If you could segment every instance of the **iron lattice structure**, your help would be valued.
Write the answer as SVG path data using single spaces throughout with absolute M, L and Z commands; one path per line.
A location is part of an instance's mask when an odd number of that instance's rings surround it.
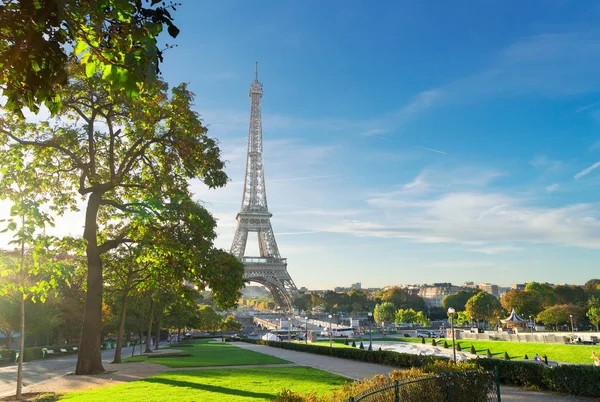
M 255 77 L 249 89 L 250 105 L 250 116 L 246 170 L 241 209 L 236 218 L 238 223 L 230 252 L 244 263 L 245 278 L 248 282 L 252 281 L 264 285 L 272 294 L 276 303 L 283 308 L 292 311 L 292 296 L 297 293 L 297 289 L 287 270 L 287 262 L 286 258 L 281 258 L 270 220 L 273 215 L 268 211 L 263 164 L 263 157 L 261 111 L 262 85 L 258 80 L 258 72 L 256 68 Z M 260 256 L 256 257 L 245 256 L 248 232 L 257 232 Z

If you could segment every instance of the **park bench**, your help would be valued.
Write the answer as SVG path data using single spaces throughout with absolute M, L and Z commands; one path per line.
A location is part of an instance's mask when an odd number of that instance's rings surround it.
M 42 351 L 42 357 L 45 358 L 48 356 L 53 355 L 55 355 L 55 351 L 51 349 L 43 348 Z

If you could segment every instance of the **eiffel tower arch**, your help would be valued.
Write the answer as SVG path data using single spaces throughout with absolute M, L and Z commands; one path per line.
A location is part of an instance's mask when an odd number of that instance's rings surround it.
M 244 276 L 247 282 L 256 282 L 263 285 L 271 292 L 276 304 L 287 310 L 292 311 L 292 298 L 297 292 L 297 288 L 287 270 L 287 259 L 280 256 L 271 223 L 272 214 L 268 210 L 263 165 L 263 158 L 261 110 L 262 85 L 258 80 L 257 62 L 255 76 L 249 91 L 250 103 L 250 118 L 248 140 L 247 160 L 241 209 L 236 218 L 238 223 L 230 252 L 244 263 Z M 259 256 L 245 256 L 248 235 L 249 231 L 258 233 Z

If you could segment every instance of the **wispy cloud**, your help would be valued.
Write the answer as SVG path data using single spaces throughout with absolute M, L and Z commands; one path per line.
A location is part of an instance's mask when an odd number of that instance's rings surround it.
M 543 155 L 536 155 L 529 163 L 533 166 L 537 168 L 549 170 L 553 171 L 558 169 L 563 166 L 563 162 L 559 160 L 555 160 L 551 159 L 546 155 L 542 154 Z
M 590 146 L 590 150 L 595 150 L 600 149 L 600 140 L 598 141 L 597 141 L 593 144 Z
M 546 191 L 548 191 L 550 193 L 558 191 L 558 190 L 560 186 L 558 183 L 554 183 L 554 184 L 549 185 L 546 187 Z
M 468 251 L 485 254 L 492 255 L 503 253 L 524 251 L 525 249 L 523 247 L 509 246 L 495 246 L 491 247 L 484 247 L 474 248 L 468 249 Z
M 581 178 L 587 175 L 597 168 L 600 167 L 600 161 L 597 162 L 576 174 L 574 177 L 576 180 Z
M 447 152 L 436 149 L 426 147 L 415 145 L 414 147 L 425 150 L 430 151 L 432 152 L 441 154 L 445 155 L 449 154 Z

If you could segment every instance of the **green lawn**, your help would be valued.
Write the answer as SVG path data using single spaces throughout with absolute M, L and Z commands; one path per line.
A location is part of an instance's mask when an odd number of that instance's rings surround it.
M 187 370 L 165 373 L 142 380 L 107 388 L 103 388 L 82 392 L 66 394 L 60 401 L 117 401 L 121 402 L 134 401 L 256 401 L 273 400 L 284 388 L 303 393 L 310 393 L 314 392 L 321 395 L 337 389 L 350 380 L 330 373 L 306 367 L 283 367 L 279 368 Z
M 221 366 L 240 365 L 263 364 L 282 364 L 290 362 L 275 357 L 248 350 L 243 349 L 228 343 L 211 343 L 207 340 L 197 340 L 193 343 L 185 344 L 184 347 L 177 346 L 173 346 L 173 349 L 178 349 L 184 352 L 193 355 L 188 357 L 167 357 L 149 358 L 145 356 L 135 356 L 124 359 L 124 362 L 144 362 L 160 364 L 175 368 L 184 367 L 200 367 Z
M 478 354 L 486 354 L 488 347 L 491 353 L 496 357 L 504 358 L 504 354 L 506 351 L 511 359 L 523 359 L 526 353 L 531 360 L 537 354 L 541 357 L 546 354 L 549 360 L 564 362 L 589 364 L 593 363 L 591 356 L 592 350 L 598 350 L 598 346 L 582 345 L 556 344 L 498 341 L 488 341 L 456 340 L 460 344 L 463 351 L 469 352 L 472 344 L 474 346 Z M 421 338 L 394 338 L 393 340 L 397 340 L 406 342 L 421 343 Z M 426 339 L 427 344 L 431 345 L 431 339 Z M 446 340 L 450 346 L 452 340 Z M 440 345 L 443 345 L 443 338 Z M 392 340 L 387 337 L 387 341 Z

